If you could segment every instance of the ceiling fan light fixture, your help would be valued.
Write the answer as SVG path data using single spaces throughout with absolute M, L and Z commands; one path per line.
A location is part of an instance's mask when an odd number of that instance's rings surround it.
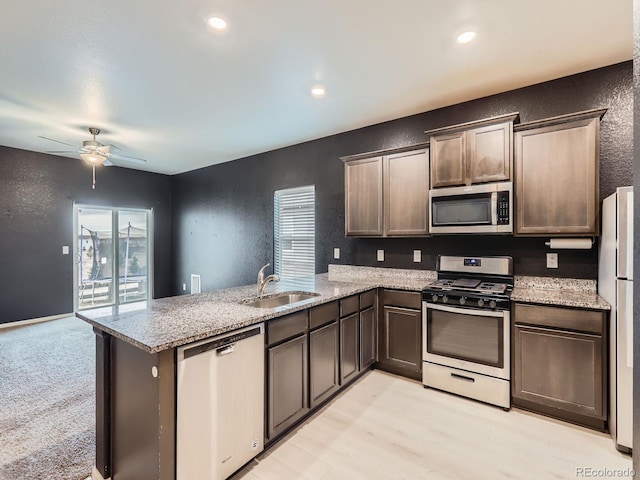
M 93 166 L 98 166 L 103 164 L 107 159 L 107 157 L 103 155 L 101 155 L 97 153 L 82 153 L 81 152 L 80 157 L 88 163 Z

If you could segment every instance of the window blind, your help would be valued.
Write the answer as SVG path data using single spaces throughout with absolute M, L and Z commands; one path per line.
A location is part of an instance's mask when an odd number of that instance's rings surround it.
M 282 278 L 292 278 L 315 275 L 315 185 L 276 191 L 274 195 L 274 253 L 275 273 Z

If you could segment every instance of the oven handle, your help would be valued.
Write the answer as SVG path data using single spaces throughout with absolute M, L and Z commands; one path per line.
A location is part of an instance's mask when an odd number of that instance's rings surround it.
M 467 315 L 471 315 L 491 317 L 504 317 L 506 311 L 480 310 L 448 306 L 443 305 L 424 302 L 425 308 L 453 313 Z

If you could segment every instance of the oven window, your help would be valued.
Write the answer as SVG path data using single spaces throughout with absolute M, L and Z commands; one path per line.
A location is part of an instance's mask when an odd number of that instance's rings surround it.
M 484 195 L 470 195 L 455 197 L 450 197 L 432 198 L 432 226 L 438 226 L 461 225 L 492 225 L 491 212 L 491 195 L 482 194 Z
M 503 317 L 491 317 L 469 314 L 461 314 L 428 309 L 427 334 L 427 349 L 428 353 L 439 355 L 501 368 L 504 364 L 503 351 Z

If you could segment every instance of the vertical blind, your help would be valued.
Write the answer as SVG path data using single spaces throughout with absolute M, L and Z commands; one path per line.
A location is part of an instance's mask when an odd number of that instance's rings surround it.
M 313 275 L 315 274 L 315 185 L 276 191 L 274 195 L 274 253 L 275 273 L 282 278 L 292 278 Z

